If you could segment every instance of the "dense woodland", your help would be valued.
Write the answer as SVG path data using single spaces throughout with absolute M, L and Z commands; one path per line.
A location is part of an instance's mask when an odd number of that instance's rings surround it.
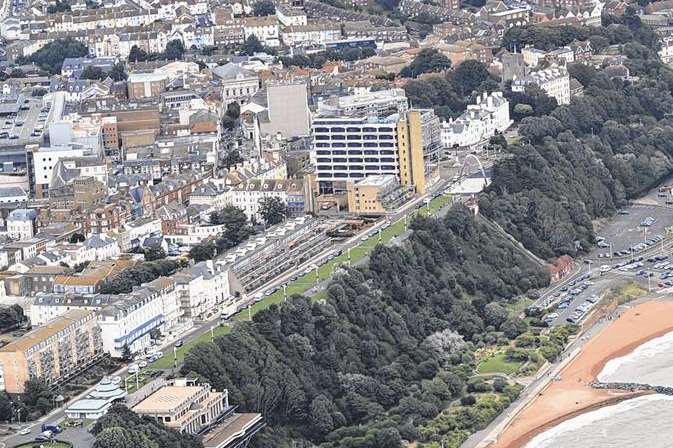
M 469 432 L 490 419 L 484 418 L 516 396 L 518 389 L 506 383 L 498 386 L 502 394 L 489 401 L 471 398 L 469 380 L 474 371 L 474 348 L 515 338 L 528 327 L 517 317 L 510 317 L 505 308 L 509 300 L 532 287 L 543 286 L 548 280 L 545 272 L 525 259 L 508 243 L 486 231 L 468 210 L 458 205 L 444 219 L 418 219 L 412 224 L 413 234 L 404 246 L 376 248 L 367 269 L 343 271 L 329 286 L 327 301 L 315 302 L 296 296 L 281 307 L 274 305 L 254 316 L 253 321 L 236 324 L 228 335 L 198 346 L 186 355 L 183 374 L 196 374 L 218 389 L 228 388 L 231 400 L 245 410 L 262 412 L 269 426 L 256 440 L 256 447 L 290 447 L 293 440 L 308 440 L 329 447 L 368 447 L 393 448 L 401 445 L 401 439 L 414 440 L 421 438 L 417 428 L 455 400 L 463 398 L 472 418 L 457 419 L 454 424 Z
M 606 29 L 634 40 L 622 47 L 629 59 L 625 64 L 639 80 L 632 82 L 609 77 L 599 70 L 577 64 L 568 69 L 585 87 L 584 97 L 572 99 L 571 104 L 554 107 L 548 113 L 523 118 L 518 129 L 523 142 L 504 148 L 511 156 L 495 164 L 492 183 L 480 200 L 481 211 L 501 224 L 506 230 L 539 256 L 549 258 L 562 254 L 574 255 L 589 248 L 594 240 L 592 219 L 610 216 L 628 201 L 645 193 L 673 170 L 673 122 L 669 116 L 673 109 L 673 72 L 659 62 L 648 30 L 641 25 L 638 17 L 622 19 L 630 25 L 611 25 Z M 534 33 L 541 42 L 537 47 L 546 47 L 548 36 L 541 31 Z M 518 37 L 519 41 L 536 44 L 532 41 Z

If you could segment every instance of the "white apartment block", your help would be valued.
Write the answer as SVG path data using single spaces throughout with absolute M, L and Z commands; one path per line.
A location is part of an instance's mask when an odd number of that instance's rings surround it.
M 11 212 L 6 219 L 7 233 L 10 238 L 21 241 L 31 239 L 35 234 L 35 221 L 37 217 L 37 212 L 33 209 L 16 209 Z
M 155 329 L 159 329 L 164 334 L 177 324 L 180 316 L 180 307 L 177 289 L 175 283 L 171 278 L 162 277 L 149 283 L 127 295 L 121 296 L 99 311 L 98 322 L 100 327 L 104 351 L 114 358 L 122 357 L 125 345 L 134 353 L 142 351 L 150 346 L 150 332 Z
M 173 278 L 176 282 L 183 315 L 184 319 L 204 319 L 217 312 L 218 308 L 231 299 L 229 285 L 229 271 L 210 261 L 201 262 L 174 275 Z
M 478 97 L 475 105 L 468 105 L 467 111 L 459 117 L 442 123 L 441 138 L 443 148 L 466 147 L 478 144 L 487 140 L 498 132 L 503 132 L 511 126 L 512 122 L 509 111 L 509 101 L 503 97 L 502 92 L 494 92 L 490 94 L 486 93 Z
M 243 25 L 244 39 L 246 39 L 252 35 L 256 36 L 263 45 L 271 47 L 275 47 L 280 46 L 280 29 L 278 21 L 275 15 L 270 16 L 254 17 L 248 17 L 241 20 Z
M 559 105 L 569 104 L 570 100 L 570 79 L 566 67 L 554 65 L 546 69 L 535 72 L 521 78 L 512 80 L 512 92 L 524 92 L 527 85 L 537 85 L 548 95 L 556 99 Z
M 146 26 L 160 18 L 156 9 L 122 8 L 101 8 L 99 9 L 67 12 L 60 14 L 55 14 L 47 16 L 47 27 L 46 31 L 52 33 L 104 29 L 122 29 L 127 27 L 142 26 Z
M 299 25 L 292 25 L 284 27 L 281 32 L 281 37 L 284 45 L 289 46 L 311 46 L 322 45 L 328 42 L 338 40 L 342 38 L 340 25 L 337 23 L 323 23 L 315 23 Z
M 276 5 L 276 14 L 279 21 L 283 26 L 300 26 L 307 25 L 307 17 L 306 13 L 302 10 L 294 8 L 284 5 Z

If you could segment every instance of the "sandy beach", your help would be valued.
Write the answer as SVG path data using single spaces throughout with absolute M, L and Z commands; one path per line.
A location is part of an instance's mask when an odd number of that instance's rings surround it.
M 650 301 L 638 305 L 624 312 L 620 318 L 610 323 L 584 345 L 581 352 L 562 371 L 560 380 L 551 382 L 512 422 L 495 443 L 489 446 L 495 448 L 521 448 L 533 437 L 543 431 L 552 427 L 561 422 L 585 412 L 641 395 L 628 392 L 592 389 L 589 385 L 597 376 L 609 360 L 628 354 L 640 345 L 652 339 L 673 331 L 673 301 Z

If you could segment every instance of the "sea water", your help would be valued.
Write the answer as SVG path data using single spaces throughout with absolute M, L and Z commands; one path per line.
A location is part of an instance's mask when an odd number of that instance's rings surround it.
M 643 396 L 585 413 L 562 423 L 532 439 L 525 448 L 632 448 L 642 447 L 651 448 L 669 448 L 673 446 L 673 396 L 656 394 Z
M 626 355 L 609 361 L 598 376 L 598 381 L 605 382 L 634 383 L 673 387 L 673 331 L 663 336 L 651 340 L 639 346 L 632 352 Z
M 537 436 L 527 444 L 525 448 L 575 448 L 579 447 L 596 448 L 628 447 L 667 448 L 673 447 L 673 396 L 661 395 L 657 394 L 645 396 L 624 401 L 618 404 L 591 411 L 566 421 Z M 614 383 L 634 383 L 673 387 L 673 332 L 642 344 L 629 354 L 609 361 L 598 376 L 598 381 Z

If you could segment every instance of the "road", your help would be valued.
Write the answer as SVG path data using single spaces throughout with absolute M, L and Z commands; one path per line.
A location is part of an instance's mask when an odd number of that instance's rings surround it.
M 443 191 L 446 187 L 448 182 L 444 180 L 440 180 L 432 186 L 429 192 L 410 201 L 384 220 L 380 220 L 373 226 L 354 236 L 345 242 L 331 247 L 290 271 L 280 275 L 257 289 L 248 293 L 247 305 L 254 303 L 253 297 L 288 282 L 293 277 L 300 275 L 313 264 L 331 254 L 356 247 L 363 242 L 363 237 L 381 228 L 388 222 L 397 222 L 424 204 L 423 201 L 437 192 Z M 31 429 L 31 434 L 26 436 L 13 435 L 5 438 L 4 442 L 9 446 L 30 441 L 39 433 L 39 426 L 45 422 L 59 422 L 65 418 L 64 410 L 67 404 L 82 398 L 93 391 L 93 386 L 71 400 L 64 406 L 53 411 L 46 416 L 36 421 L 23 426 Z M 198 338 L 220 323 L 219 313 L 215 313 L 213 318 L 195 323 L 193 327 L 185 333 L 161 346 L 155 348 L 164 352 L 168 356 L 172 353 L 176 343 L 180 341 L 186 344 Z M 77 443 L 88 445 L 87 435 L 91 435 L 83 428 L 68 428 L 59 438 Z M 128 365 L 109 375 L 125 377 L 128 372 Z

